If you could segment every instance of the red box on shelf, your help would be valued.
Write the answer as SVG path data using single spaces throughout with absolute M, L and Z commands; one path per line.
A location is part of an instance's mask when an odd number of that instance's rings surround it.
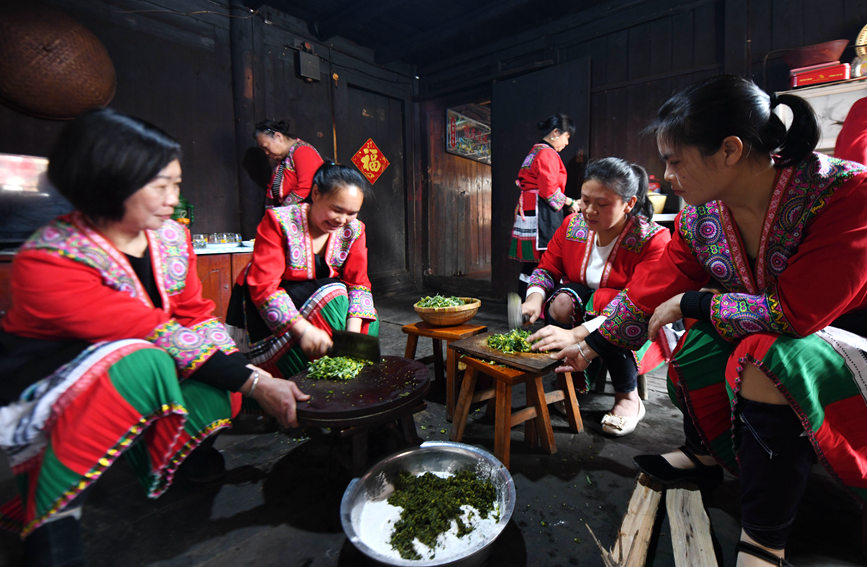
M 790 85 L 792 88 L 846 80 L 850 78 L 850 63 L 837 63 L 818 65 L 790 70 Z

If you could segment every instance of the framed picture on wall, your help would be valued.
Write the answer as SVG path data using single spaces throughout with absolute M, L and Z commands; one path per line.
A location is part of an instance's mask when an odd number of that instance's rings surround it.
M 451 109 L 446 109 L 446 152 L 491 165 L 491 131 L 490 126 L 459 113 Z

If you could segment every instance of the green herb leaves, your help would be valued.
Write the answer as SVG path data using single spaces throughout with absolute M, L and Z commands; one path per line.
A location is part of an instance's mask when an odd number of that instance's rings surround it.
M 349 380 L 354 378 L 362 369 L 366 365 L 371 364 L 371 362 L 365 360 L 348 357 L 336 357 L 324 356 L 311 362 L 308 367 L 308 378 L 315 379 Z
M 531 345 L 526 338 L 530 335 L 529 331 L 521 329 L 513 329 L 507 333 L 494 334 L 487 338 L 487 345 L 492 348 L 508 354 L 512 353 L 531 352 L 532 350 Z
M 415 304 L 418 307 L 429 308 L 456 307 L 465 305 L 464 300 L 454 296 L 445 297 L 437 294 L 434 296 L 426 296 L 422 298 Z
M 439 536 L 450 529 L 453 521 L 457 524 L 457 536 L 462 537 L 474 529 L 462 521 L 462 506 L 467 505 L 475 508 L 481 518 L 486 518 L 493 509 L 497 491 L 491 482 L 478 479 L 476 473 L 470 469 L 463 469 L 451 477 L 443 478 L 429 472 L 416 476 L 402 471 L 395 480 L 395 492 L 389 496 L 388 503 L 403 508 L 400 519 L 395 525 L 390 541 L 391 545 L 405 559 L 422 560 L 413 543 L 416 538 L 431 549 L 435 547 Z

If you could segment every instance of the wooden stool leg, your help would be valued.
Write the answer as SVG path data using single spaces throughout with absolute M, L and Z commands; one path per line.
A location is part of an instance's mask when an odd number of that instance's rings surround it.
M 422 441 L 418 435 L 413 415 L 411 413 L 410 415 L 406 415 L 399 418 L 399 422 L 404 442 L 408 445 L 417 445 Z
M 365 428 L 353 434 L 351 438 L 352 456 L 352 464 L 353 474 L 359 475 L 363 473 L 366 467 L 368 456 L 368 430 Z
M 457 374 L 457 356 L 454 350 L 447 347 L 446 372 L 446 416 L 448 420 L 452 420 L 454 413 L 456 400 L 455 397 Z
M 412 334 L 408 334 L 404 357 L 414 361 L 417 348 L 418 340 L 418 335 Z
M 451 440 L 458 442 L 462 439 L 472 401 L 476 383 L 476 371 L 473 367 L 468 367 L 463 378 L 460 394 L 458 398 L 452 425 L 450 437 Z
M 571 372 L 567 372 L 558 375 L 557 379 L 560 386 L 564 393 L 564 403 L 566 411 L 567 420 L 570 426 L 575 432 L 579 432 L 583 431 L 583 422 L 580 411 L 576 393 L 574 387 L 573 377 Z
M 442 349 L 442 339 L 432 339 L 433 345 L 434 367 L 434 372 L 435 378 L 439 386 L 442 387 L 444 379 L 444 367 Z
M 510 456 L 511 421 L 512 405 L 512 386 L 500 380 L 495 380 L 495 390 L 496 388 L 495 401 L 496 406 L 495 413 L 495 435 L 494 454 L 508 469 Z
M 641 400 L 647 400 L 648 398 L 647 389 L 646 378 L 644 374 L 639 374 L 637 377 L 637 388 L 638 394 Z
M 544 387 L 541 376 L 536 376 L 533 380 L 526 383 L 527 391 L 528 404 L 532 404 L 536 410 L 536 416 L 534 419 L 536 423 L 536 427 L 542 447 L 549 453 L 556 453 L 556 445 L 545 394 Z

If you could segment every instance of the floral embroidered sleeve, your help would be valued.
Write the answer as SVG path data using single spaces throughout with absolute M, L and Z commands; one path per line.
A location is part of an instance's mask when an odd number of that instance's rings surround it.
M 260 223 L 257 232 L 252 261 L 247 274 L 247 282 L 252 300 L 269 328 L 276 334 L 283 334 L 301 318 L 301 314 L 286 291 L 280 287 L 286 268 L 286 242 L 281 225 L 273 209 L 269 209 Z
M 547 248 L 542 255 L 539 265 L 532 273 L 527 288 L 536 287 L 543 289 L 546 297 L 550 297 L 557 283 L 561 281 L 566 271 L 564 265 L 566 259 L 562 257 L 567 230 L 571 216 L 561 224 L 548 244 Z M 568 261 L 579 262 L 580 258 L 569 258 Z
M 346 284 L 350 303 L 348 310 L 348 317 L 354 317 L 371 320 L 376 319 L 377 315 L 374 306 L 370 283 L 367 272 L 368 261 L 366 241 L 366 227 L 361 221 L 352 224 L 358 232 L 356 237 L 351 240 L 351 244 L 346 254 L 340 276 L 342 281 Z
M 778 276 L 767 284 L 763 294 L 725 293 L 714 295 L 711 302 L 711 321 L 722 337 L 737 338 L 752 333 L 766 331 L 794 336 L 807 336 L 826 326 L 855 306 L 859 307 L 867 303 L 867 285 L 862 268 L 867 264 L 867 174 L 862 170 L 857 177 L 821 195 L 812 203 L 811 210 L 819 212 L 805 225 L 797 228 L 805 236 L 792 255 L 785 257 L 783 250 L 768 252 L 770 266 L 768 270 L 779 271 Z
M 666 243 L 663 251 L 659 256 L 639 263 L 629 281 L 628 286 L 611 301 L 602 312 L 608 317 L 597 332 L 609 342 L 621 347 L 636 350 L 642 346 L 647 339 L 647 324 L 656 306 L 680 293 L 701 288 L 710 278 L 692 253 L 689 245 L 679 233 L 678 229 L 682 219 L 679 215 L 676 220 L 673 238 Z
M 545 147 L 536 157 L 532 167 L 536 170 L 536 181 L 540 199 L 544 199 L 553 210 L 560 210 L 565 205 L 566 197 L 564 192 L 566 177 L 562 161 L 555 150 Z

